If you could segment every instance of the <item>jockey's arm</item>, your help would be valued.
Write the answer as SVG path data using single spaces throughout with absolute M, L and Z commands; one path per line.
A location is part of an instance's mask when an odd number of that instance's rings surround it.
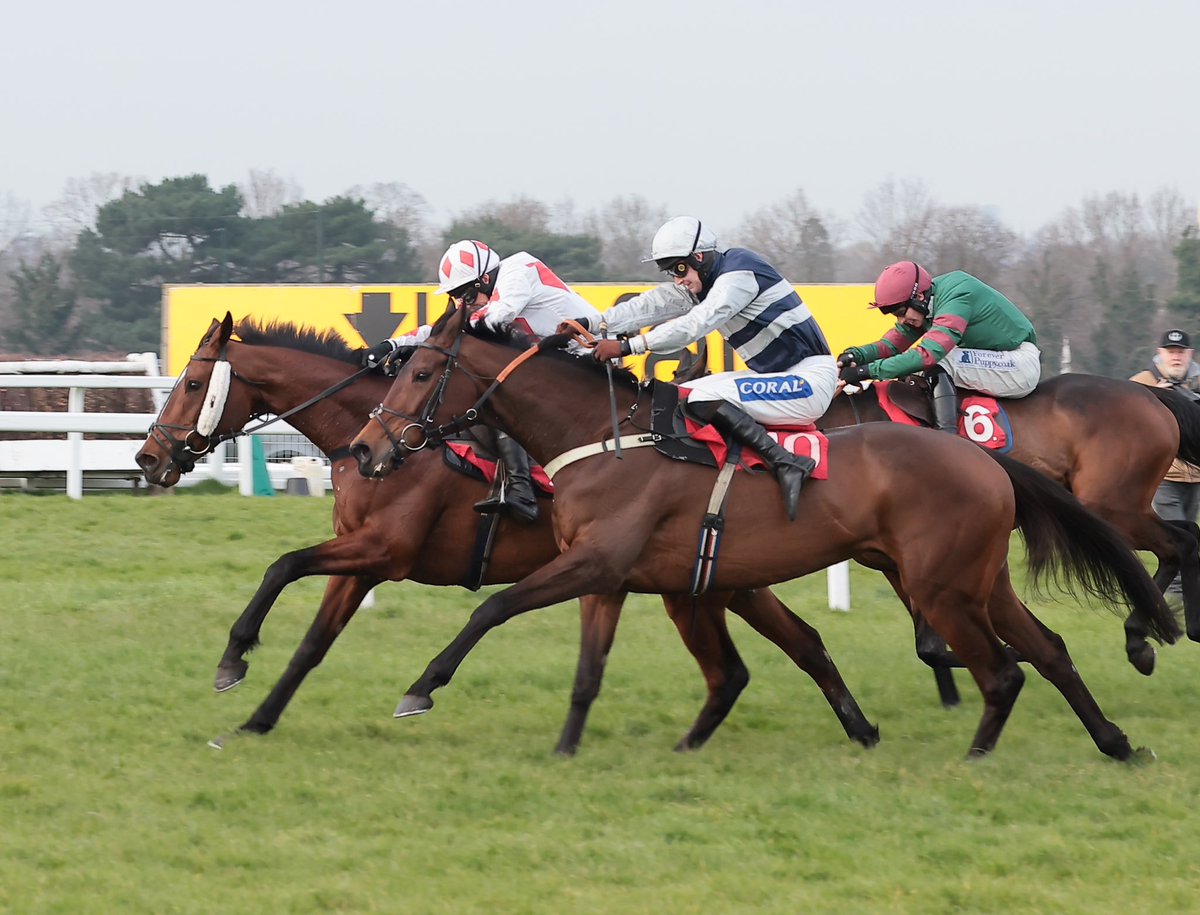
M 933 368 L 953 349 L 958 346 L 967 325 L 966 319 L 960 314 L 943 312 L 935 316 L 929 329 L 904 352 L 881 359 L 870 364 L 871 377 L 880 380 L 887 380 L 906 376 L 916 372 Z
M 630 349 L 633 354 L 649 352 L 669 352 L 684 348 L 724 325 L 755 299 L 759 292 L 757 283 L 752 273 L 740 270 L 720 275 L 704 300 L 684 314 L 660 324 L 643 334 L 630 338 Z
M 412 334 L 398 336 L 390 339 L 396 349 L 407 346 L 413 346 L 423 342 L 431 335 L 432 329 L 432 325 L 422 325 Z
M 611 334 L 634 333 L 642 329 L 685 314 L 695 306 L 697 300 L 686 288 L 671 283 L 662 283 L 652 289 L 623 301 L 603 313 L 602 319 Z M 590 327 L 595 332 L 597 327 Z
M 472 314 L 470 319 L 473 323 L 482 320 L 490 329 L 497 329 L 512 322 L 529 304 L 535 292 L 535 273 L 532 268 L 505 270 L 500 273 L 491 299 Z

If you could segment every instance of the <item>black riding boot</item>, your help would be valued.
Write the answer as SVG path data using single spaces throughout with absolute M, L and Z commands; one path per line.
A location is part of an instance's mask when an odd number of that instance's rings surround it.
M 789 519 L 794 520 L 800 491 L 803 483 L 816 467 L 816 463 L 810 458 L 793 455 L 771 438 L 760 424 L 738 407 L 727 402 L 720 402 L 711 413 L 708 403 L 695 412 L 705 415 L 718 430 L 759 453 L 771 466 L 783 491 L 785 506 Z
M 957 435 L 958 431 L 958 407 L 957 392 L 953 381 L 947 373 L 941 370 L 934 371 L 932 396 L 936 428 Z
M 492 513 L 504 510 L 517 519 L 526 522 L 532 522 L 538 518 L 538 505 L 531 478 L 529 457 L 521 446 L 504 433 L 496 432 L 495 439 L 499 462 L 503 463 L 505 472 L 499 495 L 476 503 L 473 508 L 482 513 Z

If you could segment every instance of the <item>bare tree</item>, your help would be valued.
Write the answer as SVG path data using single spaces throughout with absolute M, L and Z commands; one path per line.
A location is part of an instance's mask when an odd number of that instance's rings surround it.
M 633 280 L 657 281 L 662 278 L 653 263 L 643 264 L 642 259 L 648 255 L 653 234 L 669 217 L 664 207 L 654 205 L 639 195 L 618 196 L 590 214 L 585 221 L 586 231 L 602 240 L 602 262 L 610 276 Z
M 760 209 L 751 214 L 735 233 L 740 243 L 761 253 L 782 273 L 794 282 L 809 283 L 835 282 L 839 279 L 836 254 L 836 242 L 840 229 L 832 217 L 819 213 L 809 203 L 803 189 L 798 189 L 783 201 Z
M 923 183 L 919 181 L 900 181 L 890 178 L 866 194 L 856 219 L 866 238 L 875 248 L 877 261 L 881 267 L 887 263 L 904 258 L 931 260 L 929 244 L 932 223 L 936 207 Z
M 939 273 L 955 270 L 963 270 L 994 286 L 1001 285 L 1006 270 L 1021 252 L 1021 242 L 1018 236 L 1002 224 L 996 216 L 983 207 L 933 207 L 929 216 L 926 260 L 932 270 Z
M 60 247 L 66 247 L 73 243 L 79 232 L 85 229 L 94 229 L 98 212 L 103 206 L 128 191 L 133 191 L 145 182 L 138 177 L 123 175 L 113 172 L 96 172 L 87 176 L 68 179 L 65 183 L 62 195 L 43 209 L 43 213 L 51 228 L 52 243 Z
M 272 170 L 251 169 L 246 181 L 237 186 L 243 201 L 242 215 L 254 219 L 271 217 L 279 214 L 284 206 L 303 202 L 303 193 L 298 183 L 292 179 L 284 179 Z

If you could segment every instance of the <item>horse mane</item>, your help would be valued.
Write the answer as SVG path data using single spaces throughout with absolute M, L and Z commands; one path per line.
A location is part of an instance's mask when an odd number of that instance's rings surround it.
M 261 322 L 252 318 L 245 318 L 237 324 L 236 332 L 242 343 L 251 346 L 276 346 L 322 356 L 357 365 L 361 359 L 361 348 L 353 348 L 333 330 L 320 330 L 310 327 L 301 327 L 289 322 L 279 321 Z
M 597 375 L 607 376 L 606 366 L 592 358 L 590 354 L 576 355 L 563 348 L 570 340 L 570 334 L 555 334 L 538 341 L 514 327 L 490 328 L 482 321 L 465 324 L 465 333 L 480 340 L 497 343 L 521 352 L 535 346 L 539 346 L 539 358 L 547 357 L 562 364 Z M 613 366 L 612 376 L 615 383 L 634 389 L 639 387 L 640 381 L 631 371 Z

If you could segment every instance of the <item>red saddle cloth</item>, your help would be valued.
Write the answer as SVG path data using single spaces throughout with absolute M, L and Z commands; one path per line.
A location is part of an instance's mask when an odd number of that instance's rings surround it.
M 981 446 L 1004 453 L 1011 451 L 1013 438 L 1011 425 L 1006 412 L 998 400 L 990 395 L 964 393 L 960 398 L 959 409 L 958 435 Z M 891 388 L 893 381 L 875 382 L 872 386 L 881 407 L 893 422 L 914 426 L 923 425 L 891 398 Z
M 828 479 L 827 438 L 812 425 L 804 426 L 767 426 L 767 433 L 786 450 L 795 455 L 812 458 L 817 463 L 811 479 Z M 711 425 L 700 426 L 689 418 L 686 422 L 687 431 L 692 438 L 707 445 L 719 467 L 724 465 L 728 448 L 721 433 Z M 745 448 L 738 469 L 770 469 L 767 463 L 757 452 Z
M 464 442 L 453 441 L 445 443 L 455 454 L 475 467 L 482 473 L 486 482 L 490 484 L 494 481 L 496 474 L 496 461 L 479 456 L 468 443 Z M 543 492 L 553 495 L 554 491 L 553 483 L 546 475 L 542 467 L 531 462 L 531 477 L 533 481 Z

